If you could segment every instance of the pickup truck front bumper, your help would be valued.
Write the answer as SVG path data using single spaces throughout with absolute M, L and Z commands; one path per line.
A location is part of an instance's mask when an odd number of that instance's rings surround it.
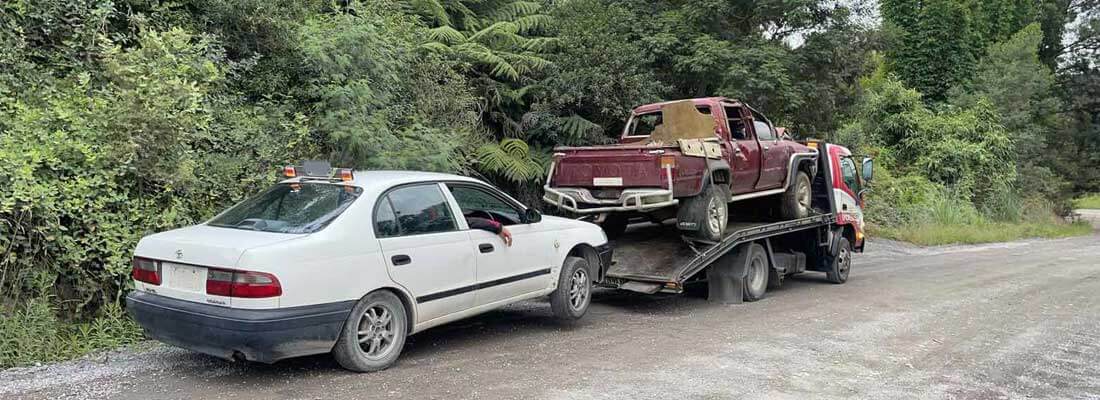
M 680 202 L 674 198 L 672 173 L 670 165 L 665 167 L 665 173 L 668 184 L 667 188 L 647 188 L 623 189 L 618 199 L 598 199 L 586 188 L 554 188 L 550 186 L 555 168 L 557 163 L 552 163 L 544 187 L 544 195 L 543 200 L 547 203 L 568 211 L 580 214 L 592 214 L 612 212 L 635 211 L 643 212 L 676 205 Z

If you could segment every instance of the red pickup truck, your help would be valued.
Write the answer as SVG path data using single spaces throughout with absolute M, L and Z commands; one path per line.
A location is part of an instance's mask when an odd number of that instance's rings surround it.
M 794 141 L 780 128 L 776 128 L 765 116 L 740 101 L 719 97 L 711 97 L 650 104 L 637 107 L 632 112 L 618 144 L 586 147 L 557 147 L 546 183 L 543 201 L 574 213 L 598 215 L 597 220 L 611 237 L 622 233 L 631 217 L 643 215 L 658 222 L 675 216 L 680 230 L 692 237 L 708 241 L 719 241 L 727 223 L 729 202 L 768 196 L 778 196 L 780 213 L 786 218 L 801 218 L 810 214 L 811 183 L 816 171 L 818 151 Z

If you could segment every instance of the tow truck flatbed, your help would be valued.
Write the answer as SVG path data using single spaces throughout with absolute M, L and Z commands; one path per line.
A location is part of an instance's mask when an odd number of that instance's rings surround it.
M 819 175 L 813 182 L 813 206 L 819 213 L 805 218 L 778 221 L 757 217 L 757 221 L 730 221 L 721 240 L 716 243 L 694 241 L 681 236 L 674 223 L 667 221 L 660 223 L 646 222 L 631 225 L 624 234 L 612 241 L 615 251 L 612 266 L 604 273 L 603 286 L 645 293 L 681 293 L 688 282 L 730 278 L 732 285 L 718 292 L 727 292 L 722 301 L 740 302 L 742 290 L 748 290 L 746 284 L 760 284 L 751 280 L 752 259 L 762 257 L 753 253 L 763 253 L 768 277 L 763 278 L 765 286 L 777 287 L 785 276 L 805 271 L 827 272 L 833 282 L 841 283 L 848 278 L 846 269 L 842 278 L 835 270 L 843 245 L 849 256 L 852 250 L 861 251 L 863 246 L 862 218 L 860 204 L 846 184 L 841 189 L 842 180 L 838 176 L 842 158 L 852 156 L 842 147 L 819 142 L 817 146 L 825 156 L 819 157 Z M 754 300 L 763 293 L 750 295 L 746 292 L 745 299 Z M 735 290 L 737 299 L 729 299 L 731 290 Z M 714 269 L 724 269 L 723 273 L 716 275 Z M 711 289 L 711 297 L 715 298 L 715 290 Z

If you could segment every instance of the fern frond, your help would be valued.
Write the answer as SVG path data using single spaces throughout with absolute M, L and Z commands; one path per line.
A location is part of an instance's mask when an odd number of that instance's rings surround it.
M 537 53 L 545 53 L 553 51 L 556 49 L 561 47 L 561 42 L 559 38 L 541 37 L 529 38 L 523 43 L 522 48 L 525 50 Z
M 466 41 L 465 35 L 452 27 L 444 25 L 434 28 L 428 30 L 428 38 L 433 41 L 439 42 L 444 44 L 451 45 L 462 43 Z
M 494 41 L 512 44 L 521 44 L 525 39 L 517 34 L 518 30 L 518 26 L 511 22 L 498 22 L 476 32 L 469 36 L 468 40 L 476 42 L 487 43 Z
M 467 42 L 453 47 L 454 50 L 476 63 L 484 65 L 490 68 L 490 75 L 514 80 L 519 79 L 519 72 L 504 58 L 498 55 L 490 49 L 477 43 L 471 43 Z
M 503 5 L 495 9 L 489 16 L 497 21 L 509 21 L 536 13 L 540 10 L 541 6 L 538 2 L 526 1 L 515 1 L 508 4 Z
M 447 26 L 451 24 L 450 17 L 443 4 L 438 0 L 411 0 L 407 3 L 414 13 L 419 14 L 425 17 L 430 21 L 443 26 Z
M 534 32 L 547 30 L 553 22 L 553 20 L 549 15 L 541 14 L 537 14 L 533 15 L 528 15 L 516 19 L 512 22 L 518 27 L 518 32 L 522 34 L 526 34 Z
M 421 45 L 420 44 L 420 48 L 424 49 L 431 52 L 441 54 L 449 54 L 453 53 L 453 49 L 446 44 L 438 42 L 428 42 Z
M 487 144 L 480 147 L 476 150 L 475 155 L 481 170 L 488 173 L 500 176 L 517 183 L 539 181 L 543 173 L 541 164 L 537 155 L 532 154 L 529 146 L 523 140 L 514 138 L 507 138 L 498 143 Z

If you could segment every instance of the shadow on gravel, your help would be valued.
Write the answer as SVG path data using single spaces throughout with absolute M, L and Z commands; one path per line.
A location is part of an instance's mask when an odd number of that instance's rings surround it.
M 558 322 L 553 317 L 546 301 L 535 300 L 512 305 L 467 319 L 429 329 L 409 337 L 400 359 L 388 372 L 416 367 L 422 363 L 432 363 L 435 359 L 449 357 L 448 353 L 479 346 L 487 351 L 523 336 L 536 336 L 542 334 L 566 334 L 571 331 L 601 323 L 602 316 L 629 314 L 644 317 L 679 314 L 687 310 L 703 310 L 708 308 L 725 306 L 706 302 L 706 284 L 690 285 L 684 294 L 661 294 L 651 295 L 611 289 L 600 289 L 593 292 L 593 303 L 586 317 L 573 323 Z M 238 384 L 242 375 L 247 375 L 251 385 L 294 377 L 315 376 L 336 373 L 355 374 L 344 370 L 327 354 L 289 359 L 270 364 L 233 362 L 186 351 L 166 353 L 161 361 L 193 371 L 204 370 L 197 374 L 204 377 L 212 384 Z M 806 290 L 811 287 L 831 286 L 821 274 L 808 273 L 787 278 L 780 289 L 768 291 L 768 298 L 782 297 L 786 291 Z M 752 307 L 747 302 L 741 307 Z

